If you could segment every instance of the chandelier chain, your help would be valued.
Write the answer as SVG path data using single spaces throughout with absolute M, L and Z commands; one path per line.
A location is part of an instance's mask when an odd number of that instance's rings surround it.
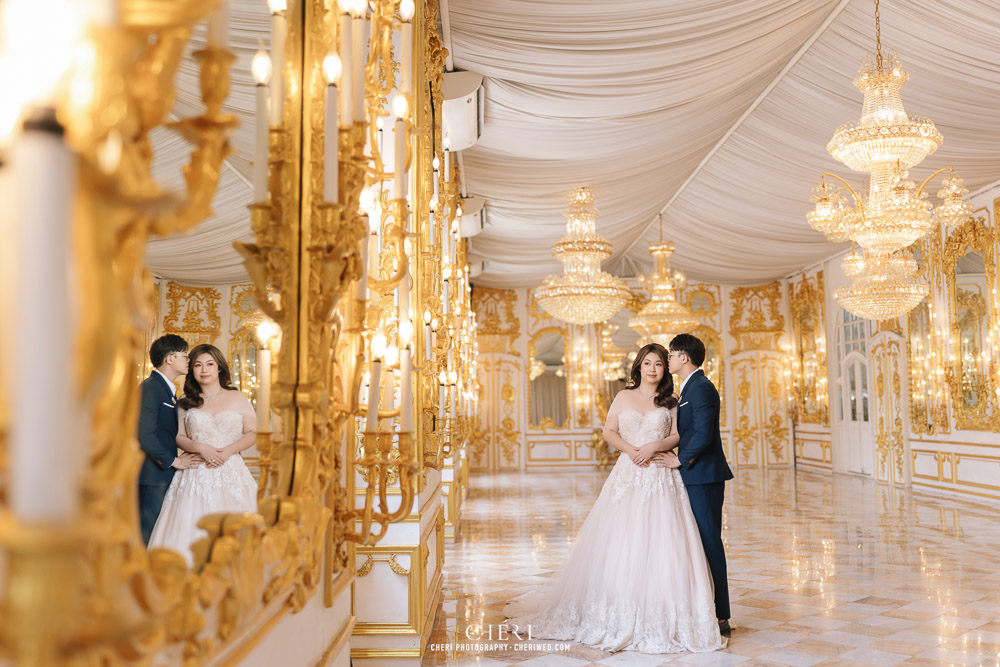
M 880 31 L 879 0 L 874 0 L 875 10 L 876 45 L 876 62 L 877 72 L 882 73 L 883 59 L 881 48 Z

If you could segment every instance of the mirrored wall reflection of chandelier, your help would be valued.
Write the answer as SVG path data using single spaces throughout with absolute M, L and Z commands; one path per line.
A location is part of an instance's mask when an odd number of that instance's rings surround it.
M 808 224 L 834 242 L 854 241 L 863 248 L 863 253 L 852 252 L 845 261 L 845 273 L 854 280 L 850 287 L 839 288 L 835 293 L 836 300 L 849 312 L 866 319 L 894 319 L 915 307 L 927 295 L 927 286 L 916 279 L 917 269 L 907 248 L 940 224 L 959 225 L 969 218 L 973 208 L 962 199 L 968 192 L 950 166 L 935 172 L 918 187 L 908 176 L 908 169 L 918 164 L 941 145 L 943 138 L 930 119 L 907 116 L 902 104 L 900 90 L 909 77 L 894 54 L 883 58 L 880 39 L 879 2 L 875 0 L 876 52 L 864 60 L 854 84 L 864 95 L 862 115 L 858 124 L 848 123 L 837 129 L 827 148 L 830 154 L 853 170 L 868 173 L 868 196 L 860 196 L 844 179 L 826 172 L 810 197 L 816 207 L 807 214 Z M 946 171 L 950 171 L 937 195 L 943 202 L 933 209 L 924 190 L 932 178 Z M 853 206 L 847 202 L 846 193 L 852 197 Z M 903 254 L 910 258 L 910 263 L 904 262 Z
M 562 276 L 548 276 L 536 290 L 535 295 L 540 306 L 557 319 L 574 324 L 583 325 L 605 321 L 623 308 L 632 294 L 623 281 L 601 270 L 601 262 L 611 256 L 612 246 L 606 239 L 596 233 L 596 222 L 598 215 L 592 192 L 586 186 L 574 190 L 568 197 L 568 205 L 564 216 L 567 223 L 567 232 L 553 247 L 552 255 L 565 265 Z
M 649 249 L 655 260 L 655 273 L 649 277 L 640 276 L 640 281 L 650 292 L 651 298 L 641 311 L 629 319 L 629 327 L 637 331 L 642 337 L 641 344 L 655 342 L 667 347 L 671 338 L 680 333 L 690 332 L 699 322 L 678 299 L 678 295 L 685 283 L 685 277 L 680 271 L 670 272 L 670 257 L 676 249 L 671 242 L 662 240 L 662 214 L 659 218 L 660 230 L 660 241 L 651 245 Z

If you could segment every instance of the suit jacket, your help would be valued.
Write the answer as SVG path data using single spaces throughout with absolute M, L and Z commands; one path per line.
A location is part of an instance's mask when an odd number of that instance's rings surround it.
M 176 440 L 178 429 L 177 401 L 166 380 L 155 370 L 141 385 L 141 409 L 138 428 L 138 440 L 145 457 L 140 471 L 139 484 L 163 486 L 169 485 L 175 472 L 172 464 L 176 456 L 177 448 Z
M 682 465 L 679 471 L 686 485 L 705 484 L 733 479 L 733 475 L 726 461 L 720 434 L 720 397 L 713 383 L 699 370 L 690 376 L 678 401 L 677 426 L 680 437 L 678 455 Z

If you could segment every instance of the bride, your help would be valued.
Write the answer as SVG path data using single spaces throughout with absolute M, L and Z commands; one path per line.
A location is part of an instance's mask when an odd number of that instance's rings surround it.
M 667 351 L 656 343 L 641 348 L 631 368 L 629 388 L 618 393 L 610 406 L 603 434 L 608 443 L 625 453 L 620 456 L 563 564 L 548 581 L 506 607 L 507 626 L 517 625 L 523 632 L 530 624 L 532 637 L 581 642 L 606 651 L 629 650 L 655 654 L 685 651 L 709 652 L 725 647 L 715 613 L 712 581 L 698 531 L 672 449 L 679 441 L 675 425 L 676 405 L 672 378 L 667 369 Z
M 201 456 L 205 464 L 178 471 L 171 482 L 150 539 L 149 548 L 169 548 L 183 555 L 190 566 L 193 562 L 190 545 L 208 534 L 197 526 L 198 520 L 209 514 L 235 512 L 255 512 L 257 508 L 257 484 L 240 454 L 255 443 L 256 419 L 252 405 L 246 395 L 231 386 L 230 369 L 221 351 L 213 345 L 203 344 L 195 347 L 188 355 L 191 361 L 184 385 L 184 396 L 179 400 L 178 447 Z

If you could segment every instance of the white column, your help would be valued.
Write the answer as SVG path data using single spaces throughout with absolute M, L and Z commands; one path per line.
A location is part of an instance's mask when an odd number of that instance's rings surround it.
M 52 115 L 42 115 L 26 123 L 23 133 L 15 143 L 11 161 L 15 236 L 14 243 L 18 260 L 12 336 L 7 343 L 20 352 L 13 361 L 14 384 L 11 388 L 10 489 L 9 503 L 16 518 L 29 522 L 60 522 L 72 520 L 77 512 L 81 466 L 86 455 L 85 438 L 77 406 L 75 367 L 73 356 L 75 326 L 71 251 L 72 203 L 76 186 L 76 158 L 63 141 L 63 130 Z

